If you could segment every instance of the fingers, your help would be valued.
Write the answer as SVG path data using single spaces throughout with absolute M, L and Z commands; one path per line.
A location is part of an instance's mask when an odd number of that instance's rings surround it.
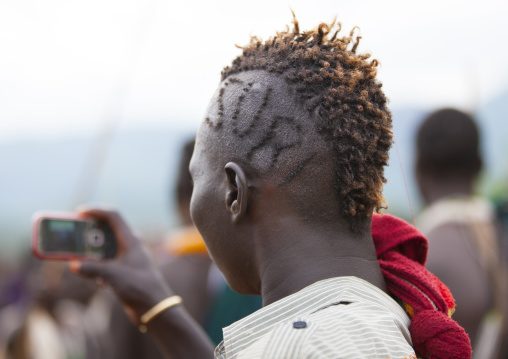
M 106 284 L 105 280 L 101 277 L 97 277 L 96 279 L 95 277 L 95 282 L 97 286 L 102 287 L 102 288 L 106 286 Z
M 69 262 L 69 270 L 74 273 L 88 278 L 95 279 L 100 281 L 103 286 L 104 281 L 109 282 L 110 276 L 110 272 L 107 265 L 103 263 L 99 262 L 95 262 L 89 261 L 83 262 L 74 260 Z
M 106 222 L 111 228 L 114 232 L 118 242 L 121 251 L 123 251 L 128 247 L 135 245 L 138 241 L 134 235 L 130 228 L 119 213 L 113 210 L 104 209 L 98 208 L 80 207 L 77 212 L 81 215 L 92 217 L 97 220 Z
M 133 323 L 139 326 L 141 323 L 139 319 L 139 316 L 134 309 L 131 308 L 131 307 L 124 304 L 123 305 L 124 311 Z

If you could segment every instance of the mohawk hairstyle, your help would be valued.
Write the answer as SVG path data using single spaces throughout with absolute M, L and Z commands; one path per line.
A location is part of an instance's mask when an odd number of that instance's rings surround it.
M 263 70 L 281 75 L 288 83 L 296 88 L 298 101 L 302 103 L 313 121 L 317 132 L 333 148 L 334 158 L 335 186 L 341 206 L 340 212 L 354 224 L 385 208 L 382 187 L 386 180 L 384 176 L 384 168 L 387 164 L 389 156 L 388 152 L 392 143 L 391 114 L 387 107 L 387 100 L 381 89 L 382 84 L 376 79 L 378 60 L 367 61 L 371 54 L 357 54 L 356 52 L 361 36 L 354 36 L 356 27 L 351 30 L 349 36 L 338 37 L 342 25 L 334 21 L 330 24 L 322 23 L 315 29 L 302 33 L 293 12 L 293 31 L 289 28 L 264 42 L 256 37 L 252 37 L 250 43 L 243 48 L 243 54 L 234 60 L 231 66 L 222 70 L 222 82 L 235 74 L 252 70 Z

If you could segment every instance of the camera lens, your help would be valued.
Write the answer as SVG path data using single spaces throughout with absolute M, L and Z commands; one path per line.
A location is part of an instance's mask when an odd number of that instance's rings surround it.
M 94 247 L 100 247 L 104 245 L 105 239 L 103 231 L 99 229 L 93 229 L 89 231 L 87 239 L 89 244 Z

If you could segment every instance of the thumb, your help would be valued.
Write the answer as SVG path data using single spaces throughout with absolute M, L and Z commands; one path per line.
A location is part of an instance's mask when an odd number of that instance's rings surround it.
M 75 274 L 85 277 L 93 279 L 99 277 L 109 282 L 110 273 L 107 266 L 103 263 L 90 261 L 82 262 L 77 260 L 69 261 L 69 270 Z

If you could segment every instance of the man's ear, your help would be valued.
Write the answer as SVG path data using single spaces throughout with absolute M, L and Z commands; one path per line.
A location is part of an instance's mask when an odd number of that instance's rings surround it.
M 237 164 L 233 162 L 230 162 L 225 165 L 225 169 L 228 185 L 226 196 L 226 206 L 232 217 L 234 223 L 237 223 L 246 212 L 249 195 L 246 175 L 241 167 Z

